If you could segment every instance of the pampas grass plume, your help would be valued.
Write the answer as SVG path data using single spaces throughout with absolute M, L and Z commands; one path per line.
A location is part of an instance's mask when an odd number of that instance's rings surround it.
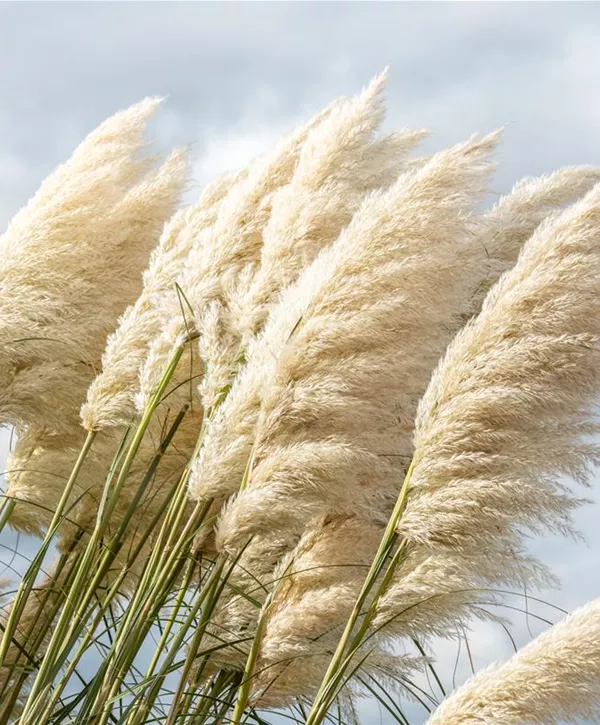
M 139 375 L 153 337 L 164 323 L 165 307 L 176 295 L 175 283 L 182 273 L 193 245 L 204 230 L 215 222 L 221 202 L 236 181 L 236 176 L 224 176 L 208 185 L 197 203 L 176 213 L 164 228 L 157 248 L 153 251 L 148 269 L 144 272 L 142 292 L 134 304 L 127 309 L 119 321 L 119 327 L 109 338 L 102 359 L 102 371 L 92 383 L 87 393 L 87 399 L 81 411 L 82 422 L 88 431 L 126 423 L 136 416 L 135 397 L 139 387 Z
M 228 505 L 218 527 L 222 542 L 242 543 L 256 531 L 297 526 L 300 532 L 313 516 L 344 513 L 386 517 L 401 469 L 395 457 L 405 433 L 398 413 L 408 421 L 413 412 L 406 385 L 423 390 L 433 362 L 443 349 L 446 322 L 452 319 L 469 275 L 461 249 L 468 237 L 471 221 L 467 215 L 486 185 L 491 167 L 489 155 L 498 138 L 494 135 L 464 143 L 439 154 L 420 171 L 402 177 L 388 190 L 370 195 L 336 242 L 317 258 L 295 285 L 286 291 L 222 409 L 221 440 L 206 442 L 206 465 L 191 492 L 197 496 L 221 493 L 223 486 L 238 487 L 252 447 L 255 462 L 246 489 Z M 435 282 L 438 300 L 443 296 L 445 304 L 430 305 L 427 292 Z M 434 238 L 443 225 L 443 240 L 436 245 L 422 242 Z M 295 506 L 286 505 L 291 495 Z M 395 343 L 402 338 L 402 351 Z
M 599 382 L 598 343 L 600 332 L 600 185 L 596 186 L 580 201 L 540 225 L 524 247 L 515 267 L 504 275 L 488 295 L 480 314 L 457 335 L 434 375 L 418 411 L 415 438 L 415 463 L 408 504 L 398 530 L 411 541 L 426 545 L 430 551 L 454 551 L 471 556 L 473 570 L 483 577 L 492 561 L 514 562 L 523 546 L 523 531 L 570 530 L 570 514 L 576 502 L 560 477 L 566 475 L 585 482 L 591 463 L 597 459 L 597 447 L 589 438 L 597 429 L 593 410 Z M 480 541 L 481 531 L 493 531 L 482 552 Z
M 385 75 L 375 78 L 361 94 L 336 106 L 325 121 L 311 131 L 301 152 L 296 170 L 289 184 L 283 187 L 274 198 L 271 217 L 265 231 L 260 267 L 247 292 L 241 299 L 240 316 L 243 342 L 247 343 L 263 326 L 271 306 L 279 293 L 296 280 L 301 271 L 311 263 L 318 252 L 330 244 L 349 221 L 366 194 L 374 189 L 385 187 L 394 182 L 400 173 L 407 153 L 426 135 L 426 131 L 401 131 L 373 141 L 373 137 L 383 120 L 384 110 L 382 94 Z
M 246 284 L 260 257 L 263 230 L 269 219 L 272 199 L 275 192 L 289 181 L 294 171 L 301 148 L 311 128 L 320 123 L 331 110 L 327 108 L 287 138 L 281 141 L 273 151 L 253 161 L 245 175 L 232 185 L 219 207 L 215 221 L 195 241 L 186 260 L 185 269 L 177 281 L 192 312 L 189 319 L 183 318 L 179 296 L 172 295 L 169 306 L 165 310 L 165 320 L 160 331 L 156 331 L 145 363 L 140 374 L 140 390 L 136 398 L 137 410 L 142 411 L 161 377 L 172 352 L 187 337 L 191 327 L 202 332 L 204 339 L 203 358 L 211 361 L 210 369 L 205 369 L 203 373 L 218 376 L 217 388 L 227 381 L 232 360 L 238 351 L 234 328 L 228 319 L 231 296 L 238 294 L 238 285 Z M 191 377 L 191 370 L 183 370 L 178 373 L 179 378 Z
M 140 294 L 141 275 L 166 219 L 173 213 L 185 181 L 186 169 L 185 155 L 177 151 L 159 168 L 145 152 L 144 127 L 159 101 L 149 99 L 110 118 L 84 140 L 69 159 L 42 184 L 38 192 L 14 218 L 0 241 L 0 336 L 2 343 L 0 354 L 0 421 L 21 426 L 33 424 L 63 431 L 77 424 L 76 411 L 83 399 L 87 387 L 97 371 L 106 335 L 114 329 L 118 316 Z
M 334 648 L 340 626 L 352 609 L 364 577 L 364 571 L 358 564 L 367 565 L 373 557 L 384 530 L 384 525 L 364 518 L 316 520 L 313 529 L 303 536 L 291 557 L 293 565 L 290 575 L 294 586 L 280 587 L 269 618 L 261 654 L 262 662 L 268 664 L 255 683 L 258 691 L 272 680 L 265 699 L 269 702 L 277 701 L 289 683 L 296 683 L 300 670 L 310 670 L 326 650 Z M 417 549 L 405 561 L 378 614 L 376 626 L 385 624 L 385 636 L 446 636 L 474 616 L 483 616 L 484 609 L 470 605 L 474 598 L 482 600 L 485 595 L 470 578 L 468 568 L 455 556 L 429 556 L 426 551 Z M 470 243 L 471 254 L 476 257 L 485 245 L 487 265 L 473 270 L 485 275 L 483 281 L 476 283 L 478 292 L 516 258 L 523 242 L 544 217 L 588 190 L 598 179 L 598 170 L 588 167 L 576 167 L 561 170 L 547 177 L 524 180 L 483 216 L 484 228 Z M 515 569 L 505 565 L 494 573 L 498 582 L 515 575 Z M 323 616 L 310 617 L 311 625 L 305 630 L 297 624 L 306 620 L 306 611 L 322 612 Z M 350 550 L 356 567 L 346 566 Z M 278 677 L 277 662 L 285 662 Z M 471 299 L 467 306 L 472 310 L 476 300 Z M 403 454 L 408 458 L 411 450 L 408 446 Z M 314 644 L 317 633 L 319 646 Z M 502 255 L 502 265 L 496 263 Z M 460 324 L 460 315 L 455 324 Z
M 428 721 L 428 725 L 519 725 L 523 724 L 556 725 L 569 722 L 578 723 L 583 719 L 596 721 L 600 714 L 600 598 L 577 610 L 563 621 L 553 626 L 517 652 L 505 664 L 495 664 L 478 673 L 441 704 Z
M 550 174 L 532 178 L 525 178 L 516 183 L 510 193 L 503 196 L 484 216 L 487 227 L 478 240 L 478 250 L 483 259 L 484 275 L 482 279 L 474 279 L 474 293 L 469 309 L 465 314 L 470 316 L 479 312 L 484 299 L 488 291 L 504 272 L 510 269 L 515 263 L 523 245 L 543 220 L 584 195 L 600 180 L 600 169 L 590 166 L 573 166 L 560 169 Z

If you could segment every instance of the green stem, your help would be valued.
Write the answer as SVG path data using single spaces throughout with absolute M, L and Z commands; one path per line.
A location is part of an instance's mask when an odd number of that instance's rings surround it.
M 378 602 L 387 587 L 405 549 L 404 540 L 400 545 L 378 589 L 371 605 L 356 636 L 352 636 L 356 623 L 362 615 L 366 603 L 377 581 L 384 570 L 397 538 L 397 528 L 406 507 L 411 478 L 415 465 L 415 459 L 413 458 L 405 477 L 397 500 L 368 573 L 324 677 L 314 700 L 305 725 L 318 725 L 326 717 L 328 709 L 335 695 L 335 688 L 342 678 L 350 663 L 350 657 L 358 647 L 376 612 Z
M 6 496 L 5 496 L 4 500 L 0 509 L 0 534 L 4 528 L 6 524 L 9 520 L 16 505 L 17 501 L 16 499 Z
M 61 522 L 64 511 L 67 505 L 79 474 L 97 433 L 90 431 L 87 436 L 55 511 L 45 537 L 32 562 L 19 585 L 0 645 L 0 667 L 3 666 L 10 644 L 13 638 L 17 623 L 23 611 L 52 540 Z
M 184 343 L 174 350 L 166 370 L 157 388 L 152 395 L 132 440 L 121 468 L 113 491 L 98 516 L 99 520 L 89 541 L 79 566 L 75 580 L 70 590 L 68 601 L 64 607 L 33 685 L 21 718 L 22 722 L 26 722 L 31 710 L 31 705 L 47 687 L 50 674 L 54 667 L 56 657 L 66 657 L 68 650 L 63 646 L 66 639 L 69 644 L 73 634 L 83 623 L 85 614 L 94 595 L 108 568 L 116 555 L 110 549 L 105 552 L 100 567 L 93 566 L 100 544 L 121 491 L 128 477 L 134 460 L 155 411 L 175 371 L 184 350 Z M 90 432 L 80 456 L 67 485 L 67 489 L 78 473 L 96 432 Z M 57 519 L 68 498 L 66 490 L 53 519 Z M 89 573 L 95 569 L 97 574 L 92 578 L 92 583 L 88 585 Z M 126 525 L 123 520 L 117 533 L 122 534 Z

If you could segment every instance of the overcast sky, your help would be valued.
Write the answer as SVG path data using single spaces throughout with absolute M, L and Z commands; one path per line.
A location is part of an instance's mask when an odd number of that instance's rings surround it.
M 600 163 L 600 5 L 596 3 L 162 3 L 0 3 L 0 224 L 2 228 L 54 166 L 65 159 L 83 136 L 111 113 L 148 95 L 169 96 L 151 128 L 162 148 L 192 143 L 197 187 L 220 171 L 239 165 L 326 104 L 333 97 L 358 91 L 377 72 L 389 64 L 387 127 L 426 127 L 434 133 L 423 149 L 430 150 L 463 139 L 475 131 L 488 131 L 506 124 L 494 189 L 501 193 L 523 176 L 548 172 L 563 164 Z M 589 505 L 579 516 L 589 546 L 553 540 L 533 542 L 534 549 L 563 577 L 563 590 L 542 593 L 551 602 L 569 609 L 600 593 L 600 536 L 597 506 Z M 476 667 L 510 653 L 510 644 L 502 630 L 478 627 L 470 638 Z M 525 620 L 515 614 L 514 632 L 520 643 L 529 637 Z M 452 684 L 455 650 L 448 649 L 443 671 Z M 458 682 L 469 673 L 464 651 L 455 674 Z M 370 721 L 378 722 L 378 715 L 370 708 Z M 542 612 L 555 619 L 559 616 L 547 608 Z M 533 633 L 541 627 L 530 621 Z

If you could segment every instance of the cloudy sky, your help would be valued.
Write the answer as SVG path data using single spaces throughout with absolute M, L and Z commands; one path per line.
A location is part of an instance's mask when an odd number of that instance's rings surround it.
M 244 162 L 337 96 L 355 92 L 386 65 L 390 67 L 387 126 L 426 127 L 434 133 L 424 146 L 427 151 L 463 139 L 474 131 L 506 126 L 494 191 L 504 192 L 520 177 L 548 172 L 563 164 L 600 163 L 600 6 L 596 3 L 143 3 L 4 3 L 0 4 L 0 220 L 2 228 L 50 170 L 69 155 L 76 143 L 105 117 L 149 94 L 169 97 L 151 128 L 161 149 L 190 143 L 196 162 L 196 188 L 218 172 Z M 552 603 L 569 609 L 600 593 L 600 536 L 597 505 L 583 509 L 579 521 L 588 539 L 588 546 L 547 539 L 531 542 L 537 553 L 557 570 L 563 580 L 563 589 L 541 594 Z M 475 667 L 510 653 L 510 643 L 502 630 L 478 627 L 470 638 Z M 468 658 L 461 652 L 455 675 L 455 650 L 447 649 L 443 669 L 449 685 L 468 676 Z M 543 626 L 514 612 L 514 634 L 520 643 Z M 552 620 L 560 616 L 548 607 L 535 610 Z M 371 706 L 368 719 L 377 723 L 380 717 Z

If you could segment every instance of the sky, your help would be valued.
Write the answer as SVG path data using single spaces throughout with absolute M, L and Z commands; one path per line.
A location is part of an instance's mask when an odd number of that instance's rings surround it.
M 0 229 L 55 166 L 65 160 L 82 137 L 110 114 L 150 94 L 167 97 L 151 126 L 159 149 L 188 144 L 195 159 L 191 198 L 219 172 L 239 166 L 327 104 L 333 97 L 355 93 L 376 73 L 389 65 L 387 128 L 427 128 L 433 132 L 422 148 L 425 153 L 464 139 L 474 132 L 505 126 L 493 191 L 501 194 L 522 177 L 548 172 L 564 164 L 600 164 L 600 4 L 575 2 L 493 3 L 363 3 L 359 2 L 243 3 L 18 3 L 0 2 Z M 588 544 L 548 538 L 532 540 L 532 549 L 562 577 L 562 589 L 540 593 L 541 597 L 568 610 L 600 594 L 600 535 L 597 502 L 583 508 L 577 520 Z M 510 654 L 510 643 L 502 629 L 477 625 L 469 638 L 475 668 Z M 456 648 L 440 645 L 443 672 L 450 685 L 466 678 L 471 668 L 463 651 L 455 668 Z M 515 638 L 522 643 L 546 625 L 513 612 Z M 371 702 L 363 710 L 366 722 L 376 724 L 381 718 Z M 561 614 L 538 604 L 539 615 L 556 620 Z M 600 482 L 586 493 L 593 502 L 600 499 Z M 0 446 L 7 451 L 8 432 L 0 437 Z M 415 709 L 414 724 L 424 721 Z

